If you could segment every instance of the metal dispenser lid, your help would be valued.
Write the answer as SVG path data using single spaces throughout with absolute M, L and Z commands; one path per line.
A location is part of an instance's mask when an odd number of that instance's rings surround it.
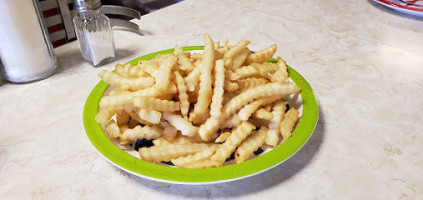
M 84 11 L 91 10 L 95 10 L 99 8 L 100 8 L 101 4 L 100 0 L 74 0 L 75 10 L 79 12 Z

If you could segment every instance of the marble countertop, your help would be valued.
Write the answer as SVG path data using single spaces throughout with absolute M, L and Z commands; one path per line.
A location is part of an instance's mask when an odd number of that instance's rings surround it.
M 423 97 L 423 19 L 401 14 L 369 1 L 346 1 L 342 0 L 300 1 L 194 0 L 187 0 L 143 16 L 141 21 L 134 21 L 140 26 L 144 36 L 125 31 L 113 31 L 117 48 L 117 61 L 102 67 L 94 68 L 82 60 L 77 42 L 72 42 L 56 49 L 60 64 L 55 74 L 44 80 L 27 84 L 14 84 L 4 83 L 0 87 L 0 199 L 289 199 L 423 199 Z M 145 179 L 126 173 L 109 163 L 99 155 L 86 136 L 82 121 L 83 108 L 89 93 L 99 80 L 97 73 L 102 69 L 111 70 L 116 63 L 123 63 L 144 54 L 181 45 L 203 45 L 203 33 L 209 33 L 215 41 L 248 39 L 252 41 L 250 48 L 258 50 L 275 43 L 279 46 L 276 55 L 282 57 L 310 83 L 318 99 L 320 114 L 316 130 L 306 145 L 292 158 L 267 172 L 241 180 L 220 184 L 193 186 L 162 183 Z

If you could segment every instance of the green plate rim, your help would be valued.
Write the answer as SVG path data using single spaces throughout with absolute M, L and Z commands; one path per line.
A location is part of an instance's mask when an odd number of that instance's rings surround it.
M 247 177 L 267 170 L 281 163 L 289 158 L 302 148 L 312 134 L 317 123 L 319 112 L 316 98 L 312 89 L 308 82 L 295 70 L 288 66 L 288 72 L 291 79 L 301 88 L 301 95 L 303 103 L 303 111 L 302 116 L 298 124 L 291 137 L 272 150 L 255 158 L 242 163 L 215 168 L 203 169 L 188 169 L 171 167 L 152 163 L 136 158 L 117 147 L 104 133 L 101 127 L 95 120 L 96 113 L 98 112 L 98 105 L 101 97 L 109 85 L 101 80 L 93 89 L 86 100 L 83 113 L 83 122 L 86 133 L 89 139 L 93 145 L 99 152 L 103 156 L 112 163 L 122 169 L 133 174 L 149 179 L 165 182 L 188 184 L 203 184 L 229 181 Z M 160 54 L 165 54 L 172 53 L 175 49 L 167 49 L 145 55 L 127 62 L 136 65 L 139 60 L 149 60 Z M 185 51 L 203 50 L 205 46 L 187 46 L 181 48 Z

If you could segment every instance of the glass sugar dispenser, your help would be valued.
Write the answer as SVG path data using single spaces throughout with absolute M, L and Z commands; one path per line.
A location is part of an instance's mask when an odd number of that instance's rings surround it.
M 88 62 L 95 67 L 103 65 L 110 62 L 114 60 L 115 56 L 115 48 L 112 31 L 109 18 L 101 12 L 101 4 L 100 0 L 74 0 L 76 15 L 73 19 L 73 21 L 77 37 L 79 41 L 82 57 Z

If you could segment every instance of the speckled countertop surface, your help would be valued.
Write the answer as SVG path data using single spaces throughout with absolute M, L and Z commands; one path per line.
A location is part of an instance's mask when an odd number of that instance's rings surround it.
M 302 1 L 191 0 L 187 0 L 144 16 L 138 22 L 145 36 L 118 30 L 114 31 L 118 57 L 115 62 L 100 68 L 93 68 L 82 60 L 77 42 L 73 42 L 55 49 L 61 65 L 54 75 L 44 80 L 27 84 L 14 84 L 4 83 L 0 87 L 0 199 L 7 199 L 345 199 L 423 199 L 423 49 L 423 19 L 407 16 L 375 4 L 371 1 L 346 1 L 342 0 Z M 197 186 L 188 186 L 155 182 L 126 173 L 109 163 L 99 155 L 86 136 L 82 121 L 83 106 L 90 91 L 100 81 L 96 74 L 103 69 L 112 69 L 116 63 L 123 63 L 144 54 L 181 45 L 203 45 L 203 34 L 207 32 L 217 41 L 246 39 L 252 41 L 250 47 L 256 51 L 274 43 L 278 45 L 277 55 L 282 57 L 309 81 L 319 101 L 320 116 L 315 133 L 303 149 L 286 162 L 262 174 L 229 183 Z

